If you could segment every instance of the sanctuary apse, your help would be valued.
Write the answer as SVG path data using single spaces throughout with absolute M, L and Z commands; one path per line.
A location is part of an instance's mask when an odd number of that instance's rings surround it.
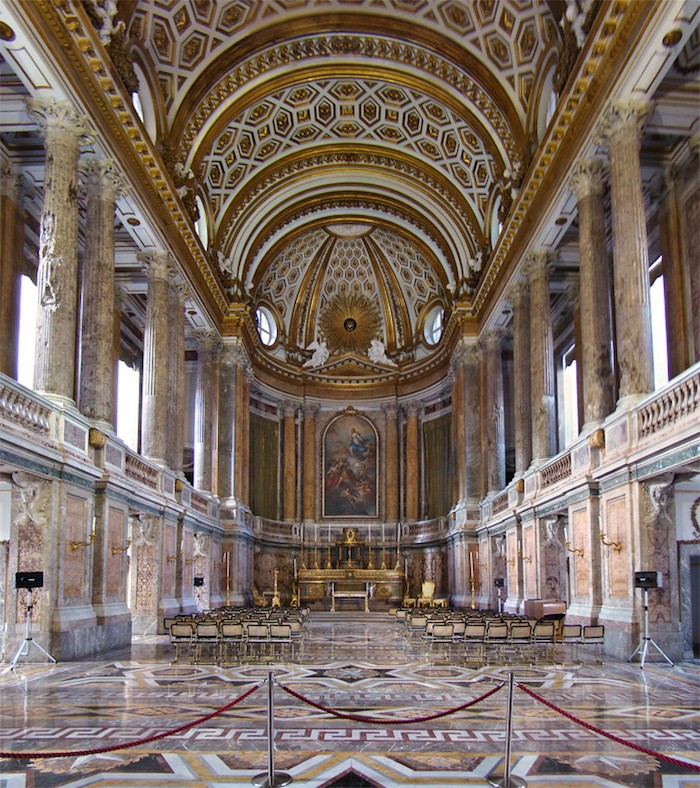
M 689 594 L 700 551 L 700 265 L 698 149 L 698 3 L 522 2 L 404 6 L 391 3 L 229 3 L 118 3 L 3 0 L 0 6 L 0 153 L 2 157 L 0 276 L 0 580 L 4 656 L 12 655 L 24 636 L 25 593 L 13 585 L 16 571 L 45 573 L 32 621 L 38 636 L 61 661 L 107 651 L 161 630 L 164 616 L 251 601 L 274 590 L 286 605 L 300 583 L 303 597 L 327 609 L 335 600 L 333 584 L 352 579 L 368 608 L 383 611 L 431 581 L 453 607 L 495 607 L 502 577 L 505 609 L 521 612 L 527 599 L 563 599 L 570 622 L 607 624 L 606 652 L 625 657 L 639 638 L 643 615 L 633 572 L 659 570 L 664 582 L 650 599 L 655 638 L 674 659 L 698 657 L 697 602 Z M 22 275 L 37 284 L 33 380 L 26 385 L 17 380 Z M 139 372 L 138 439 L 128 443 L 116 417 L 118 361 Z M 668 382 L 655 384 L 650 287 L 662 277 Z M 343 554 L 343 531 L 355 527 L 365 544 Z

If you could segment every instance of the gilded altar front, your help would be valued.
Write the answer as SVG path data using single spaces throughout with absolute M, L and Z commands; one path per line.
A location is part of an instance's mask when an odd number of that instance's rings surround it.
M 298 576 L 298 582 L 301 604 L 316 607 L 320 609 L 369 609 L 380 610 L 399 603 L 403 597 L 404 579 L 403 573 L 397 570 L 349 568 L 302 568 Z

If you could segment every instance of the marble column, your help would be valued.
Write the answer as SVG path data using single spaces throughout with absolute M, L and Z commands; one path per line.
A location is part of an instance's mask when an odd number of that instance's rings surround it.
M 115 408 L 114 397 L 116 370 L 113 352 L 115 312 L 114 308 L 115 272 L 114 234 L 115 204 L 124 188 L 123 179 L 113 160 L 90 156 L 81 161 L 80 170 L 85 182 L 87 198 L 85 243 L 82 278 L 82 312 L 79 405 L 81 413 L 111 431 Z
M 648 246 L 640 160 L 641 128 L 651 109 L 650 104 L 630 100 L 614 102 L 602 118 L 597 135 L 597 142 L 607 145 L 610 160 L 613 245 L 613 263 L 617 360 L 620 378 L 619 400 L 636 399 L 653 390 L 653 367 L 649 299 Z
M 206 329 L 196 332 L 198 347 L 198 358 L 195 401 L 194 473 L 194 487 L 206 491 L 212 490 L 214 411 L 214 376 L 213 372 L 215 347 L 217 336 L 215 330 Z
M 603 196 L 603 178 L 607 167 L 602 159 L 579 160 L 573 172 L 571 188 L 578 202 L 579 226 L 579 287 L 581 334 L 581 346 L 577 351 L 577 357 L 581 360 L 583 389 L 582 416 L 584 424 L 583 431 L 588 432 L 601 423 L 614 409 L 614 389 L 610 351 L 611 337 L 610 291 Z
M 410 402 L 405 405 L 406 419 L 406 460 L 405 513 L 407 521 L 415 521 L 420 518 L 419 501 L 420 479 L 419 436 L 419 420 L 418 415 L 419 405 L 415 402 Z
M 77 114 L 68 102 L 52 99 L 46 100 L 30 99 L 27 104 L 30 114 L 36 120 L 45 139 L 46 157 L 44 184 L 44 198 L 41 217 L 38 280 L 38 296 L 39 300 L 34 388 L 73 405 L 75 393 L 77 315 L 78 297 L 78 161 L 80 144 L 91 140 L 87 118 Z
M 319 411 L 319 405 L 305 402 L 303 410 L 304 417 L 303 440 L 303 468 L 302 491 L 303 521 L 313 524 L 316 520 L 315 498 L 317 469 L 315 436 L 316 418 Z
M 505 485 L 505 442 L 502 343 L 505 335 L 503 329 L 492 329 L 485 332 L 481 338 L 485 360 L 486 373 L 485 388 L 485 399 L 486 411 L 483 415 L 486 464 L 487 487 L 489 494 L 503 489 Z
M 396 523 L 399 519 L 399 456 L 398 433 L 398 408 L 395 402 L 382 406 L 385 417 L 386 450 L 385 455 L 386 480 L 385 505 L 385 519 L 387 523 Z
M 465 387 L 464 372 L 466 351 L 463 342 L 458 342 L 453 353 L 451 364 L 452 390 L 452 424 L 453 448 L 455 467 L 455 483 L 454 498 L 458 501 L 465 499 L 466 477 L 466 469 L 465 422 L 466 418 L 465 409 L 465 400 L 464 391 Z
M 244 505 L 249 505 L 250 467 L 250 379 L 251 372 L 249 363 L 238 365 L 236 372 L 237 377 L 236 390 L 236 468 L 238 484 L 236 495 Z
M 513 309 L 513 371 L 514 391 L 513 395 L 515 456 L 515 477 L 522 477 L 529 467 L 532 459 L 532 411 L 531 388 L 530 339 L 530 300 L 528 282 L 520 281 L 511 286 L 509 294 Z
M 663 265 L 669 375 L 672 379 L 691 366 L 690 344 L 686 276 L 684 269 L 684 253 L 682 211 L 679 190 L 681 176 L 676 167 L 668 167 L 665 173 L 664 184 L 664 192 L 660 199 L 659 223 Z
M 168 422 L 167 464 L 177 476 L 183 477 L 183 459 L 184 445 L 186 388 L 185 361 L 185 300 L 188 290 L 184 283 L 171 282 L 168 294 L 170 321 L 169 359 L 168 363 L 169 371 Z
M 555 446 L 555 387 L 552 324 L 549 289 L 549 277 L 553 262 L 553 254 L 547 251 L 538 251 L 529 254 L 528 261 L 530 285 L 531 340 L 531 391 L 532 413 L 532 441 L 533 463 L 540 464 L 553 455 Z
M 464 495 L 465 499 L 478 503 L 484 493 L 482 471 L 481 428 L 481 358 L 478 340 L 475 336 L 460 340 L 464 350 L 463 362 L 464 370 L 464 407 L 465 411 L 464 430 L 465 473 L 464 480 Z
M 295 522 L 297 515 L 297 498 L 296 494 L 297 468 L 296 451 L 297 445 L 296 416 L 298 408 L 297 403 L 287 402 L 283 406 L 283 519 L 287 522 Z
M 220 353 L 219 382 L 220 397 L 218 441 L 218 494 L 221 499 L 235 497 L 240 482 L 237 469 L 237 407 L 239 399 L 237 387 L 238 381 L 238 368 L 245 363 L 245 353 L 239 340 L 230 341 L 226 340 Z
M 143 455 L 164 464 L 166 459 L 168 401 L 169 359 L 168 347 L 169 335 L 168 294 L 171 271 L 168 253 L 160 251 L 139 254 L 139 260 L 144 266 L 148 279 L 147 308 L 144 341 L 142 385 L 142 408 L 141 451 Z
M 21 202 L 19 175 L 12 164 L 3 158 L 0 162 L 0 335 L 3 339 L 0 343 L 0 372 L 14 378 L 17 378 L 17 349 L 19 329 L 20 305 L 20 287 L 22 271 L 25 217 Z

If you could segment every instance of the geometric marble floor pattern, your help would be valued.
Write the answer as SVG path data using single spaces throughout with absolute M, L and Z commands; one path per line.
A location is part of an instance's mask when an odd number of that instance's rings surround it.
M 644 666 L 608 659 L 597 665 L 587 653 L 584 664 L 573 663 L 569 655 L 556 654 L 554 663 L 541 665 L 516 664 L 469 667 L 458 652 L 432 652 L 383 613 L 313 613 L 305 625 L 303 647 L 293 661 L 264 664 L 258 660 L 227 667 L 174 663 L 174 650 L 162 635 L 136 639 L 130 650 L 93 660 L 55 664 L 20 662 L 14 672 L 0 667 L 0 752 L 83 751 L 136 740 L 176 728 L 224 706 L 274 672 L 276 682 L 323 706 L 343 713 L 386 719 L 390 724 L 378 725 L 340 719 L 275 688 L 275 770 L 290 773 L 296 786 L 312 788 L 488 785 L 488 775 L 503 769 L 507 686 L 472 707 L 428 722 L 409 724 L 406 720 L 456 708 L 508 679 L 509 672 L 544 698 L 590 724 L 647 749 L 697 764 L 700 760 L 700 666 L 696 663 L 666 664 L 649 657 Z M 141 788 L 147 786 L 212 787 L 250 785 L 253 776 L 267 770 L 266 689 L 265 685 L 228 711 L 182 733 L 137 747 L 100 754 L 30 760 L 0 759 L 0 788 L 98 786 Z M 638 786 L 679 788 L 700 785 L 699 774 L 616 743 L 571 721 L 516 688 L 513 706 L 511 774 L 524 778 L 529 786 Z

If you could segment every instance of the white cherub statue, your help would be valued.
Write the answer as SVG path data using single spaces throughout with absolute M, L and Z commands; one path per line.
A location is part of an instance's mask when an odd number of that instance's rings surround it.
M 376 363 L 381 363 L 389 365 L 396 365 L 396 363 L 387 357 L 385 347 L 381 340 L 375 338 L 370 341 L 370 346 L 368 350 L 368 356 L 370 360 Z
M 319 342 L 315 340 L 308 345 L 306 349 L 314 351 L 312 357 L 305 362 L 304 361 L 303 367 L 317 367 L 323 365 L 327 360 L 329 356 L 329 352 L 325 341 Z

